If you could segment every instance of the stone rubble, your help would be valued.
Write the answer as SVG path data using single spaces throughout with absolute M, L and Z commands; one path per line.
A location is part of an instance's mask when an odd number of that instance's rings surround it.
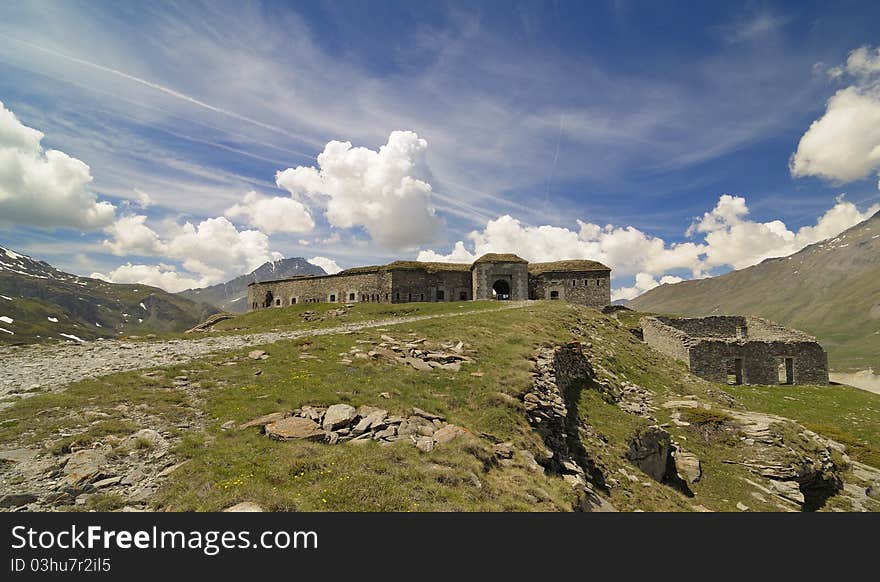
M 437 446 L 442 446 L 471 433 L 466 428 L 446 422 L 444 417 L 414 407 L 408 417 L 392 415 L 385 409 L 366 405 L 355 408 L 347 404 L 341 403 L 327 407 L 307 406 L 290 411 L 270 413 L 239 425 L 239 430 L 257 427 L 268 437 L 278 440 L 310 440 L 333 444 L 345 443 L 358 444 L 373 441 L 385 444 L 401 441 L 408 442 L 428 454 Z
M 411 367 L 416 370 L 428 372 L 436 369 L 453 372 L 459 372 L 463 364 L 473 363 L 474 359 L 465 353 L 468 346 L 463 341 L 451 342 L 430 342 L 423 338 L 408 340 L 400 340 L 383 333 L 380 337 L 381 342 L 374 346 L 365 352 L 356 346 L 351 349 L 340 362 L 351 363 L 351 358 L 384 360 Z

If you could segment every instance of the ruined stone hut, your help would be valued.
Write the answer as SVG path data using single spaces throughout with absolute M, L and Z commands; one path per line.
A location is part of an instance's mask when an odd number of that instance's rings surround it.
M 803 332 L 786 328 L 767 320 L 751 316 L 714 316 L 699 318 L 644 317 L 640 321 L 645 342 L 655 349 L 686 363 L 695 375 L 714 382 L 737 384 L 828 384 L 827 354 L 815 338 Z
M 333 275 L 303 276 L 277 280 L 251 283 L 248 288 L 248 305 L 250 310 L 287 306 L 295 304 L 328 302 L 357 303 L 363 302 L 386 303 L 545 299 L 558 300 L 599 308 L 611 303 L 610 268 L 598 262 L 589 260 L 571 260 L 537 263 L 529 263 L 516 255 L 491 253 L 482 256 L 471 264 L 406 261 L 396 261 L 386 265 L 351 268 Z

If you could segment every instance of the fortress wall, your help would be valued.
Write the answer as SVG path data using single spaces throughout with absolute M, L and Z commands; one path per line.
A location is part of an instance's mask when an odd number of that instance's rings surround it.
M 639 320 L 642 328 L 644 341 L 653 348 L 680 361 L 690 364 L 689 346 L 690 340 L 689 336 L 680 330 L 673 327 L 654 317 L 646 317 Z
M 549 273 L 529 277 L 529 298 L 534 299 L 554 299 L 551 295 L 554 292 L 558 293 L 558 300 L 598 308 L 611 304 L 611 295 L 610 272 L 604 271 L 591 271 L 589 272 L 571 272 Z
M 511 295 L 510 299 L 516 301 L 527 300 L 529 296 L 528 282 L 529 278 L 527 263 L 511 262 L 479 262 L 474 264 L 472 270 L 473 284 L 472 298 L 476 300 L 493 300 L 492 289 L 496 281 L 501 280 L 507 281 L 510 287 Z
M 289 306 L 294 298 L 297 304 L 315 302 L 328 302 L 333 301 L 343 303 L 372 302 L 391 302 L 391 273 L 382 270 L 370 273 L 361 273 L 346 275 L 321 276 L 298 279 L 264 282 L 250 285 L 248 289 L 248 305 L 250 309 L 263 309 L 267 291 L 271 291 L 273 296 L 273 307 Z M 280 305 L 276 304 L 280 298 Z
M 745 330 L 748 334 L 748 323 L 746 318 L 742 316 L 710 316 L 701 318 L 676 318 L 658 317 L 657 319 L 667 325 L 675 328 L 694 338 L 734 338 L 739 337 L 738 330 Z
M 779 365 L 784 363 L 784 358 L 791 358 L 793 366 L 793 384 L 828 384 L 827 355 L 817 342 L 782 341 L 701 340 L 690 349 L 690 366 L 693 373 L 701 378 L 722 383 L 726 382 L 734 359 L 742 359 L 742 383 L 747 384 L 773 385 L 780 383 Z
M 449 301 L 468 300 L 472 299 L 472 280 L 470 271 L 443 271 L 429 272 L 417 269 L 392 270 L 392 302 L 425 301 Z

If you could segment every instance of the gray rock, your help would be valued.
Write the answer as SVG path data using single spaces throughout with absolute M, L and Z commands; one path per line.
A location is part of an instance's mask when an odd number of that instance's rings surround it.
M 230 430 L 235 427 L 235 421 L 230 420 L 221 424 L 221 429 L 224 430 Z
M 865 489 L 865 493 L 868 497 L 876 500 L 880 500 L 880 481 L 873 483 Z
M 107 462 L 106 456 L 100 451 L 93 449 L 84 449 L 75 452 L 69 456 L 63 470 L 64 476 L 62 480 L 62 484 L 68 486 L 72 486 L 87 482 L 98 475 Z
M 626 454 L 627 459 L 656 481 L 662 482 L 666 476 L 670 452 L 672 447 L 669 433 L 658 426 L 650 426 L 637 432 L 630 440 L 629 449 Z
M 446 419 L 442 416 L 438 415 L 427 412 L 417 407 L 413 407 L 413 415 L 430 421 L 437 420 L 443 421 Z
M 455 425 L 449 424 L 433 433 L 433 440 L 440 445 L 448 443 L 460 436 L 465 434 L 467 432 L 463 428 Z
M 238 426 L 238 430 L 243 430 L 248 428 L 257 426 L 262 427 L 268 424 L 279 421 L 287 417 L 289 413 L 283 412 L 273 412 L 253 419 Z
M 248 356 L 250 359 L 257 360 L 263 359 L 263 356 L 267 355 L 266 354 L 266 352 L 262 350 L 254 350 L 250 352 L 249 352 Z
M 300 417 L 288 417 L 265 426 L 265 434 L 271 438 L 282 440 L 301 439 L 318 441 L 324 439 L 326 433 L 313 421 L 309 419 Z
M 335 404 L 328 408 L 324 415 L 322 427 L 326 430 L 334 430 L 346 426 L 351 423 L 353 419 L 357 416 L 357 412 L 355 408 L 347 404 Z
M 420 450 L 426 453 L 430 453 L 434 447 L 434 439 L 431 437 L 427 437 L 423 436 L 418 438 L 415 442 L 415 446 Z
M 29 493 L 18 493 L 16 494 L 7 494 L 0 497 L 0 508 L 17 508 L 39 500 L 36 495 Z
M 693 454 L 681 449 L 676 449 L 673 454 L 673 457 L 676 471 L 679 477 L 689 483 L 695 483 L 699 481 L 702 475 L 701 464 L 700 460 Z

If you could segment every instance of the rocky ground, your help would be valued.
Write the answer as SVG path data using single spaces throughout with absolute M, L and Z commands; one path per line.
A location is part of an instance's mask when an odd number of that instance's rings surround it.
M 271 332 L 241 335 L 215 336 L 195 339 L 160 341 L 124 341 L 110 340 L 60 345 L 35 345 L 0 348 L 0 409 L 5 408 L 12 401 L 30 394 L 59 389 L 67 384 L 88 378 L 93 378 L 124 371 L 178 365 L 209 354 L 274 343 L 278 341 L 305 337 L 347 333 L 365 329 L 438 318 L 468 316 L 470 311 L 443 314 L 402 317 L 348 324 L 334 327 L 283 332 Z M 524 302 L 506 305 L 498 310 L 524 307 Z

